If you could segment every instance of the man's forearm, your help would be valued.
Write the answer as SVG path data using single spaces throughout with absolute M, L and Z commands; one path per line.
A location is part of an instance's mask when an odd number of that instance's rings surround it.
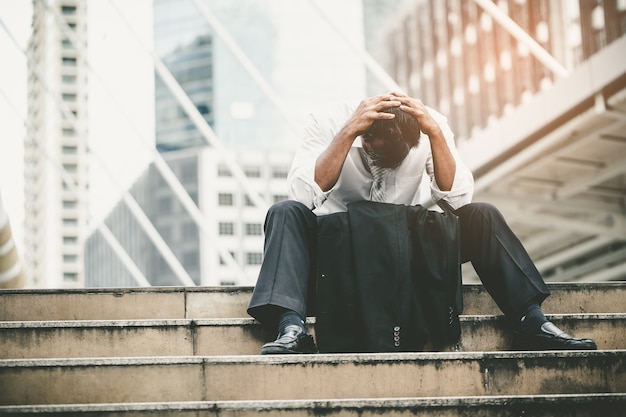
M 316 162 L 314 179 L 323 191 L 328 191 L 336 184 L 344 164 L 346 158 L 355 139 L 361 134 L 371 127 L 372 123 L 376 120 L 393 119 L 395 116 L 384 111 L 385 109 L 400 106 L 401 102 L 392 94 L 371 97 L 362 101 L 345 125 L 333 139 L 326 150 L 317 158 Z
M 430 115 L 426 107 L 421 100 L 412 98 L 400 93 L 391 93 L 401 101 L 400 109 L 414 116 L 419 123 L 421 131 L 428 136 L 430 142 L 434 168 L 434 174 L 437 185 L 441 191 L 451 191 L 454 181 L 456 170 L 456 162 L 448 146 L 444 135 L 438 123 Z
M 344 127 L 333 139 L 326 150 L 317 158 L 315 166 L 315 181 L 321 189 L 325 192 L 331 189 L 336 183 L 338 179 L 349 151 L 355 139 L 356 135 L 350 131 L 347 127 Z
M 433 160 L 435 180 L 438 186 L 441 191 L 451 191 L 454 181 L 456 170 L 456 162 L 448 147 L 444 136 L 440 129 L 429 136 Z

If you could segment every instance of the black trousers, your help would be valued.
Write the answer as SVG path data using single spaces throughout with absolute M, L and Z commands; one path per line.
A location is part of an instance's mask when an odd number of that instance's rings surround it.
M 316 252 L 317 240 L 317 216 L 303 204 L 290 200 L 277 203 L 269 209 L 264 225 L 265 231 L 264 259 L 248 309 L 250 315 L 266 325 L 275 326 L 277 306 L 295 311 L 303 317 L 313 314 L 317 258 Z M 510 318 L 515 318 L 522 314 L 526 306 L 533 301 L 540 303 L 549 295 L 549 290 L 528 254 L 497 208 L 487 203 L 472 203 L 455 210 L 460 223 L 461 262 L 470 261 L 485 287 L 504 314 Z

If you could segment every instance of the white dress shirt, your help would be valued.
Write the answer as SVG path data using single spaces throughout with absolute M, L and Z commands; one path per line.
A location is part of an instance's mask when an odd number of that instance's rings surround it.
M 340 175 L 335 185 L 325 193 L 314 180 L 315 164 L 317 159 L 352 115 L 358 105 L 342 104 L 328 107 L 324 110 L 310 115 L 301 145 L 296 153 L 288 176 L 289 192 L 290 198 L 306 205 L 318 215 L 346 211 L 348 203 L 369 199 L 372 182 L 372 176 L 360 157 L 361 137 L 356 138 L 346 158 Z M 441 191 L 436 184 L 430 144 L 428 137 L 422 133 L 418 146 L 411 149 L 406 157 L 398 167 L 385 173 L 386 202 L 407 205 L 426 204 L 429 196 L 422 196 L 420 192 L 430 188 L 430 198 L 433 203 L 443 199 L 456 209 L 471 202 L 474 187 L 473 176 L 459 156 L 454 143 L 454 137 L 445 117 L 432 109 L 428 108 L 430 114 L 440 126 L 450 150 L 456 162 L 456 169 L 454 181 L 450 191 Z M 424 186 L 422 183 L 424 178 L 430 179 Z M 429 177 L 423 176 L 425 171 Z

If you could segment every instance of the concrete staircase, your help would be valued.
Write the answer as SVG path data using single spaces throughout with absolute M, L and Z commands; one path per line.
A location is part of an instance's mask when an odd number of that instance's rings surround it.
M 599 351 L 529 352 L 510 352 L 510 336 L 495 304 L 480 285 L 465 285 L 461 342 L 444 352 L 389 354 L 330 354 L 264 357 L 257 354 L 263 342 L 274 339 L 244 312 L 252 290 L 246 287 L 53 290 L 0 290 L 0 415 L 117 416 L 321 416 L 626 416 L 626 314 L 626 282 L 589 284 L 549 284 L 553 294 L 544 304 L 544 310 L 557 325 L 572 334 L 595 338 Z M 309 318 L 309 326 L 314 333 L 314 318 Z

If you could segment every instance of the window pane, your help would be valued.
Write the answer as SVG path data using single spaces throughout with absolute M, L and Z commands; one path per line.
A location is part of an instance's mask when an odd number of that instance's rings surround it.
M 221 206 L 233 206 L 234 204 L 234 199 L 233 194 L 229 193 L 220 193 L 218 196 L 218 204 Z
M 261 174 L 261 171 L 259 166 L 245 166 L 244 169 L 245 175 L 250 178 L 260 178 Z
M 262 224 L 258 223 L 248 223 L 245 225 L 246 235 L 262 235 Z
M 231 222 L 220 222 L 219 225 L 219 234 L 222 235 L 234 235 L 234 224 Z
M 273 167 L 272 170 L 272 178 L 287 178 L 289 170 L 289 168 L 287 167 Z
M 223 165 L 219 165 L 218 168 L 218 177 L 231 177 L 232 175 L 230 171 L 227 166 Z
M 260 265 L 262 262 L 262 253 L 260 252 L 247 252 L 246 255 L 246 264 L 251 265 Z
M 62 6 L 61 9 L 63 15 L 75 15 L 76 13 L 76 7 L 74 6 Z
M 273 202 L 275 203 L 289 199 L 288 198 L 288 196 L 286 195 L 273 195 Z
M 172 209 L 172 202 L 171 198 L 167 197 L 160 197 L 158 201 L 157 206 L 160 213 L 170 213 Z

